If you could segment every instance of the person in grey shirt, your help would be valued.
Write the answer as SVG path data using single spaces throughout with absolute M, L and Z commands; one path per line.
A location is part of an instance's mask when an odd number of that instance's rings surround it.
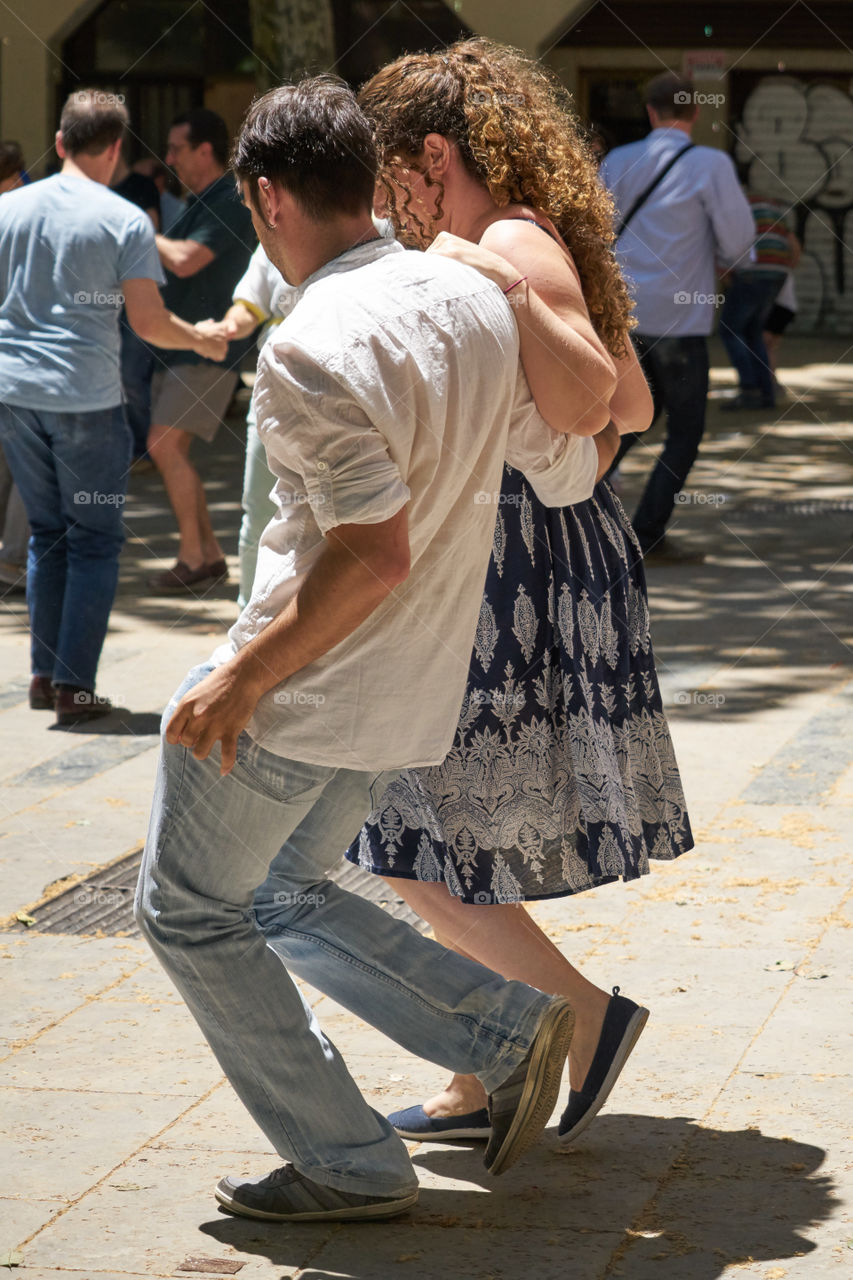
M 655 418 L 665 408 L 667 419 L 666 441 L 634 515 L 634 525 L 645 556 L 668 562 L 697 559 L 664 536 L 675 503 L 696 458 L 704 430 L 708 379 L 707 337 L 713 328 L 716 297 L 716 263 L 729 267 L 752 243 L 754 232 L 752 216 L 730 156 L 714 148 L 693 145 L 690 135 L 698 113 L 692 81 L 668 72 L 653 78 L 646 91 L 646 105 L 652 128 L 646 139 L 612 150 L 603 161 L 600 175 L 613 196 L 617 211 L 617 255 L 636 296 L 637 328 L 632 336 L 655 400 Z M 638 437 L 624 436 L 616 466 Z

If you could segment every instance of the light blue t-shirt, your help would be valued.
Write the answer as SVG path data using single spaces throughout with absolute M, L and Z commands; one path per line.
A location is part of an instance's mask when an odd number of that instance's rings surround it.
M 123 303 L 122 282 L 141 277 L 161 283 L 165 280 L 149 218 L 135 206 L 96 181 L 59 174 L 0 197 L 0 401 L 14 406 L 59 412 L 85 412 L 116 407 L 122 400 L 119 355 L 119 315 Z

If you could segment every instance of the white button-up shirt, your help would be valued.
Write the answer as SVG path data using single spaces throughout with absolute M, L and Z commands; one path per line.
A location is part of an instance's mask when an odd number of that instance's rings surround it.
M 530 480 L 571 503 L 592 494 L 597 456 L 591 439 L 555 435 L 538 416 L 519 366 L 517 327 L 501 289 L 473 270 L 442 257 L 405 250 L 395 242 L 374 241 L 329 262 L 302 285 L 296 305 L 262 351 L 254 390 L 258 428 L 277 482 L 273 495 L 278 510 L 262 536 L 253 595 L 213 662 L 223 662 L 268 625 L 294 597 L 325 546 L 324 534 L 341 523 L 382 523 L 407 506 L 411 560 L 410 576 L 345 640 L 263 696 L 247 729 L 253 740 L 277 755 L 317 764 L 372 771 L 440 762 L 451 746 L 466 683 L 493 533 L 504 458 L 532 474 Z

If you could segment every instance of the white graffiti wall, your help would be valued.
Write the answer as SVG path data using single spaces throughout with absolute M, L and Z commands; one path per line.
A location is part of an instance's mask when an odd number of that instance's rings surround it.
M 853 333 L 853 99 L 834 85 L 810 84 L 794 78 L 774 76 L 761 80 L 748 98 L 736 129 L 738 140 L 734 153 L 738 162 L 748 166 L 748 187 L 751 192 L 776 195 L 790 206 L 789 224 L 799 237 L 805 250 L 794 277 L 798 301 L 796 330 Z

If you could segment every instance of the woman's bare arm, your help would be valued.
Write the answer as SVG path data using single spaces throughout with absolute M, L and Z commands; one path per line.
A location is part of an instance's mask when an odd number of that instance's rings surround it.
M 617 378 L 616 387 L 610 402 L 610 416 L 619 434 L 644 432 L 651 425 L 654 413 L 653 399 L 635 351 L 632 344 L 626 339 L 627 353 L 615 361 Z
M 521 279 L 506 295 L 514 309 L 519 331 L 521 359 L 538 411 L 553 430 L 569 434 L 592 435 L 604 429 L 611 417 L 609 403 L 617 384 L 614 362 L 593 330 L 576 272 L 557 243 L 525 221 L 501 220 L 488 226 L 479 246 L 442 232 L 429 249 L 474 266 L 505 290 Z

